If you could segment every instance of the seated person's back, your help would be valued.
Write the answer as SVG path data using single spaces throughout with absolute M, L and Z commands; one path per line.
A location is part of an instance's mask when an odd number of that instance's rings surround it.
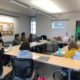
M 80 47 L 80 36 L 78 36 L 77 43 L 78 47 Z
M 68 33 L 65 33 L 65 36 L 63 38 L 63 42 L 67 43 L 69 40 L 69 38 Z
M 77 59 L 80 60 L 80 48 L 78 48 L 77 43 L 76 41 L 71 41 L 69 44 L 69 51 L 67 51 L 64 55 L 64 57 L 69 58 Z
M 17 54 L 17 58 L 25 58 L 32 59 L 32 53 L 30 51 L 30 44 L 27 42 L 23 42 L 25 43 L 22 43 L 19 49 L 19 53 Z
M 34 35 L 30 34 L 28 40 L 29 42 L 33 42 L 33 36 Z
M 41 35 L 41 39 L 46 40 L 47 40 L 47 36 L 45 35 Z
M 0 77 L 2 75 L 3 71 L 3 56 L 4 50 L 2 40 L 0 40 Z
M 19 34 L 15 34 L 15 37 L 13 41 L 13 45 L 19 45 L 20 43 L 19 38 Z
M 27 41 L 26 37 L 25 36 L 25 32 L 22 32 L 21 35 L 20 42 L 24 42 L 23 43 Z
M 2 38 L 2 33 L 0 31 L 0 43 L 1 41 L 3 46 L 4 46 L 4 42 Z

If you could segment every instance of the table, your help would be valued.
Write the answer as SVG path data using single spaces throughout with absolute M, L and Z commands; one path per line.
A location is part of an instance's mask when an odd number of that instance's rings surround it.
M 0 79 L 2 79 L 9 74 L 12 70 L 12 68 L 11 67 L 3 66 L 3 73 L 1 77 L 0 75 Z
M 38 42 L 31 42 L 30 45 L 31 51 L 35 52 L 33 51 L 40 52 L 42 53 L 42 51 L 46 50 L 46 44 L 50 41 L 45 40 L 41 40 Z
M 38 42 L 32 42 L 30 43 L 30 47 L 40 46 L 41 45 L 46 44 L 50 41 L 45 40 L 41 40 Z
M 62 52 L 67 52 L 68 50 L 68 45 L 62 48 Z M 68 69 L 68 80 L 71 80 L 71 77 L 70 79 L 71 75 L 71 69 Z M 57 52 L 53 53 L 53 55 L 59 56 L 63 56 L 64 54 L 59 55 L 57 54 L 55 53 Z M 72 65 L 71 63 L 70 65 Z M 80 71 L 79 69 L 78 71 Z M 78 65 L 77 64 L 77 66 L 78 66 Z M 74 68 L 74 70 L 75 70 L 75 69 Z
M 64 47 L 63 46 L 62 51 L 67 52 L 68 50 L 68 45 Z
M 33 56 L 33 60 L 35 60 L 41 62 L 49 64 L 63 67 L 77 70 L 80 70 L 80 61 L 71 59 L 69 58 L 60 57 L 51 55 L 42 54 L 33 52 L 32 54 Z M 18 46 L 14 46 L 13 48 L 12 46 L 12 49 L 8 51 L 7 49 L 6 52 L 4 54 L 12 56 L 17 56 L 18 50 L 19 52 Z M 47 57 L 50 59 L 47 61 L 41 60 L 41 61 L 38 59 L 42 56 Z
M 31 42 L 30 44 L 30 48 L 37 46 L 43 45 L 48 43 L 50 41 L 45 40 L 41 40 L 38 42 L 34 41 L 36 42 Z M 17 45 L 18 49 L 20 46 L 21 45 Z
M 68 80 L 70 80 L 70 76 L 71 72 L 70 74 L 70 69 L 78 70 L 79 72 L 80 68 L 80 61 L 71 59 L 69 58 L 62 57 L 50 55 L 48 55 L 37 53 L 32 53 L 33 57 L 32 59 L 36 61 L 48 64 L 62 67 L 69 68 L 69 73 L 68 77 L 69 75 Z M 18 46 L 14 46 L 13 48 L 12 46 L 12 49 L 8 51 L 5 52 L 6 55 L 15 56 L 16 56 L 19 50 L 18 48 L 20 48 Z M 68 50 L 68 46 L 65 47 L 61 50 L 66 51 Z M 48 60 L 40 59 L 40 57 L 48 58 Z

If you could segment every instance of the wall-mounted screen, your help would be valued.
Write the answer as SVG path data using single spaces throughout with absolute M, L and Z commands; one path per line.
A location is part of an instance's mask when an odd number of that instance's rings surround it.
M 52 29 L 64 29 L 66 27 L 67 23 L 67 21 L 52 21 Z

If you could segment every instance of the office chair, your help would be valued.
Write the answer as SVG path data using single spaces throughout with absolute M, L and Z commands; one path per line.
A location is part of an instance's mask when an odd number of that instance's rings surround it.
M 67 80 L 66 75 L 67 75 L 64 71 L 60 70 L 56 70 L 53 74 L 53 79 L 56 80 Z
M 11 57 L 12 64 L 13 68 L 13 72 L 12 76 L 13 74 L 13 79 L 17 77 L 18 78 L 24 80 L 33 80 L 34 79 L 35 71 L 33 71 L 33 60 L 29 59 L 25 59 L 21 58 Z
M 46 40 L 47 40 L 47 36 L 45 35 L 41 35 L 41 39 Z
M 59 47 L 57 43 L 50 41 L 47 45 L 47 52 L 52 53 L 56 52 L 57 51 Z
M 35 40 L 35 41 L 40 42 L 40 37 L 36 37 Z

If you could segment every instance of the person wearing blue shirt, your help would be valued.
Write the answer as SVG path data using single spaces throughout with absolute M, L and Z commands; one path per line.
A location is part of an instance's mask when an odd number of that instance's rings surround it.
M 30 46 L 29 42 L 26 42 L 22 43 L 19 49 L 19 53 L 17 54 L 17 58 L 23 58 L 32 59 L 32 52 L 30 52 Z

